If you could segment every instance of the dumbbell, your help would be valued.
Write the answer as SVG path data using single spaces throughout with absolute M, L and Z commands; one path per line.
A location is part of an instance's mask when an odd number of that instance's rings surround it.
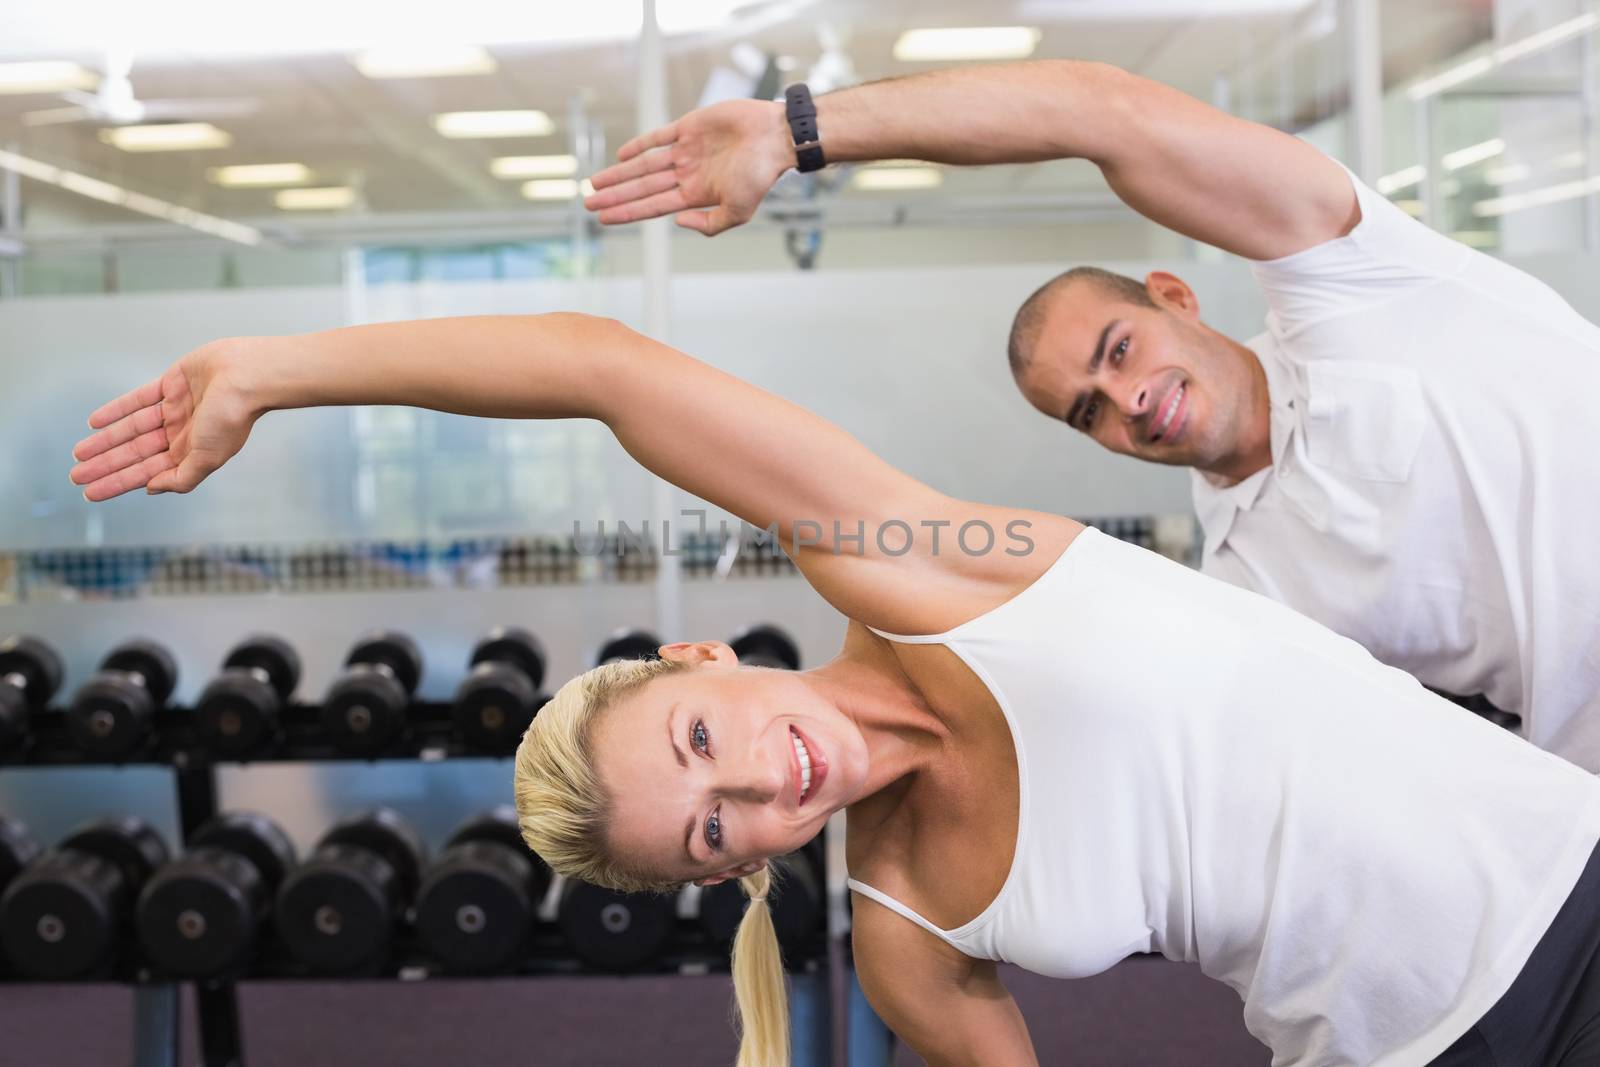
M 11 636 L 0 642 L 0 753 L 16 747 L 27 735 L 29 712 L 43 710 L 59 688 L 63 674 L 61 659 L 50 646 L 35 638 L 27 636 Z
M 774 926 L 779 942 L 790 961 L 809 943 L 817 931 L 825 906 L 822 882 L 810 857 L 804 852 L 798 851 L 771 861 L 779 870 L 770 901 Z M 746 907 L 748 900 L 737 881 L 730 880 L 704 889 L 701 894 L 698 916 L 700 926 L 714 943 L 723 946 L 731 945 Z
M 742 665 L 794 670 L 798 670 L 801 662 L 798 648 L 790 636 L 783 630 L 771 624 L 758 624 L 747 628 L 729 642 Z
M 281 737 L 280 715 L 299 682 L 301 671 L 300 657 L 288 643 L 274 636 L 252 636 L 234 648 L 224 659 L 222 672 L 204 689 L 196 708 L 198 730 L 206 748 L 223 758 L 239 758 L 267 749 Z
M 133 639 L 117 647 L 103 661 L 98 672 L 77 692 L 67 715 L 68 729 L 79 748 L 95 757 L 116 758 L 131 754 L 148 738 L 156 711 L 164 706 L 177 684 L 177 665 L 168 650 L 153 642 Z
M 496 627 L 477 645 L 470 660 L 471 670 L 458 689 L 451 712 L 460 732 L 473 747 L 489 751 L 506 752 L 514 749 L 543 701 L 539 692 L 545 674 L 546 656 L 536 637 L 525 629 L 514 627 Z
M 658 637 L 651 632 L 640 629 L 624 629 L 616 632 L 600 649 L 596 658 L 596 667 L 619 661 L 650 658 L 656 654 L 661 643 Z
M 16 820 L 0 815 L 0 899 L 13 879 L 38 858 L 42 850 L 25 825 Z M 5 963 L 4 952 L 0 949 L 0 972 L 4 971 Z
M 559 902 L 558 923 L 570 948 L 590 967 L 607 972 L 622 973 L 641 969 L 659 956 L 671 940 L 676 924 L 676 897 L 649 893 L 621 893 L 573 879 L 564 884 Z
M 487 973 L 506 970 L 518 961 L 552 878 L 549 868 L 523 841 L 514 808 L 503 805 L 470 818 L 452 834 L 443 853 L 428 871 L 416 898 L 415 926 L 428 952 L 457 973 Z
M 274 894 L 295 862 L 293 843 L 276 823 L 262 815 L 240 812 L 217 814 L 192 834 L 186 854 L 158 870 L 145 886 L 136 905 L 136 923 L 139 940 L 150 962 L 167 971 L 186 978 L 206 978 L 239 973 L 247 966 L 262 924 L 271 913 Z
M 124 816 L 98 820 L 78 829 L 13 879 L 0 901 L 0 942 L 15 968 L 25 976 L 40 979 L 64 979 L 88 976 L 109 965 L 132 917 L 133 905 L 142 886 L 168 859 L 167 847 L 158 833 L 140 819 Z
M 347 657 L 345 669 L 332 684 L 325 698 L 322 716 L 323 728 L 341 750 L 358 755 L 374 755 L 389 746 L 403 734 L 409 702 L 423 671 L 419 647 L 406 635 L 388 630 L 371 634 L 356 644 Z
M 275 911 L 276 932 L 293 956 L 318 974 L 339 974 L 370 970 L 382 964 L 387 954 L 391 936 L 415 893 L 426 856 L 422 841 L 405 820 L 390 808 L 378 808 L 341 819 L 320 838 L 311 856 L 286 878 L 277 896 Z

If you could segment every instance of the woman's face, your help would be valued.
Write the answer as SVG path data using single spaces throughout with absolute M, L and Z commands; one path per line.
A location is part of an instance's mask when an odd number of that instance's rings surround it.
M 831 814 L 854 800 L 867 776 L 866 742 L 852 720 L 819 695 L 799 673 L 739 666 L 729 646 L 712 642 L 664 646 L 662 656 L 687 663 L 685 669 L 658 677 L 602 714 L 594 737 L 597 771 L 613 803 L 608 846 L 638 860 L 645 869 L 675 880 L 711 883 L 757 871 L 767 859 L 793 851 L 818 834 Z

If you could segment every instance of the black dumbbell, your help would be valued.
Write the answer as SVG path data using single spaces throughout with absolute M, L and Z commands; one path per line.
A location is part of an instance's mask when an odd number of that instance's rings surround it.
M 822 881 L 806 852 L 795 852 L 772 861 L 779 871 L 770 899 L 775 930 L 786 957 L 792 964 L 817 934 L 824 914 L 825 904 Z M 701 895 L 698 916 L 701 927 L 713 942 L 723 946 L 731 944 L 748 902 L 740 885 L 732 880 L 704 889 Z
M 649 893 L 621 893 L 576 880 L 568 880 L 563 887 L 559 904 L 558 923 L 570 947 L 590 967 L 606 972 L 623 973 L 644 968 L 658 957 L 670 942 L 676 926 L 676 897 Z
M 204 745 L 215 754 L 227 758 L 239 758 L 267 749 L 281 737 L 280 714 L 300 681 L 301 658 L 287 642 L 272 636 L 253 636 L 234 648 L 225 658 L 222 672 L 204 689 L 196 708 L 197 726 Z
M 658 637 L 648 631 L 637 629 L 624 629 L 616 632 L 600 649 L 596 658 L 596 665 L 599 666 L 619 661 L 651 658 L 656 655 L 661 643 Z
M 286 878 L 277 896 L 275 916 L 277 934 L 295 958 L 317 973 L 338 974 L 368 971 L 384 963 L 393 932 L 413 898 L 425 860 L 424 845 L 414 830 L 394 810 L 379 808 L 345 818 L 329 829 L 321 838 L 311 856 Z
M 0 895 L 4 892 L 12 880 L 39 857 L 42 850 L 23 823 L 0 814 Z
M 471 818 L 453 833 L 444 851 L 428 872 L 417 895 L 415 918 L 417 931 L 429 952 L 450 970 L 461 973 L 491 973 L 508 969 L 518 962 L 553 876 L 546 865 L 523 841 L 513 807 L 501 806 Z
M 149 736 L 156 711 L 164 706 L 177 684 L 177 663 L 166 649 L 153 642 L 134 639 L 119 646 L 106 657 L 97 673 L 77 691 L 66 720 L 75 743 L 86 753 L 107 759 L 131 755 Z
M 249 963 L 262 922 L 271 914 L 274 894 L 296 860 L 292 843 L 279 825 L 264 816 L 243 812 L 217 814 L 192 834 L 186 855 L 160 868 L 144 887 L 137 904 L 136 923 L 140 942 L 150 962 L 170 973 L 191 979 L 240 973 Z
M 403 734 L 409 702 L 422 674 L 422 659 L 418 646 L 406 635 L 390 631 L 375 633 L 358 642 L 347 657 L 345 669 L 333 683 L 326 696 L 322 714 L 323 727 L 342 751 L 359 755 L 375 755 L 396 741 Z
M 0 753 L 15 747 L 27 737 L 29 712 L 43 710 L 59 688 L 62 678 L 62 663 L 56 652 L 44 642 L 30 636 L 11 636 L 0 642 Z
M 532 633 L 517 627 L 496 627 L 476 646 L 471 659 L 471 670 L 458 689 L 451 713 L 461 733 L 473 747 L 487 751 L 504 752 L 513 751 L 544 699 L 538 692 L 544 678 L 546 660 L 543 648 Z
M 0 898 L 0 940 L 14 967 L 25 976 L 42 979 L 66 979 L 99 973 L 112 962 L 118 943 L 125 937 L 139 889 L 168 858 L 168 849 L 158 833 L 141 819 L 125 816 L 99 820 L 80 828 L 18 875 Z
M 801 662 L 798 647 L 786 632 L 772 624 L 758 624 L 749 627 L 731 640 L 730 645 L 742 665 L 798 670 Z

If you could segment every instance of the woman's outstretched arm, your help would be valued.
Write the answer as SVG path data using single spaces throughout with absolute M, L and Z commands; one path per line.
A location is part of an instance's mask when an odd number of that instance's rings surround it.
M 298 336 L 237 338 L 215 342 L 185 356 L 160 378 L 107 404 L 90 417 L 95 433 L 77 445 L 72 477 L 90 500 L 106 500 L 129 491 L 190 492 L 242 448 L 255 421 L 272 410 L 325 405 L 408 405 L 467 415 L 506 418 L 593 418 L 604 422 L 635 459 L 661 477 L 763 529 L 775 528 L 814 586 L 845 612 L 881 627 L 934 625 L 924 609 L 900 610 L 929 599 L 911 583 L 943 576 L 956 580 L 950 626 L 982 610 L 1031 578 L 1025 561 L 1005 554 L 1008 516 L 991 515 L 1000 544 L 979 558 L 956 550 L 956 528 L 990 510 L 956 502 L 892 467 L 843 430 L 804 409 L 606 319 L 576 314 L 441 319 L 354 327 Z M 885 555 L 876 532 L 902 522 L 911 545 L 893 528 Z M 997 574 L 1002 588 L 987 588 Z

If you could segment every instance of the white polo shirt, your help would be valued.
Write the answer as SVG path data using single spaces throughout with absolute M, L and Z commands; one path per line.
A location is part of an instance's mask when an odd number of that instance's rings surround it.
M 1193 497 L 1205 534 L 1204 572 L 1272 597 L 1364 644 L 1376 657 L 1447 693 L 1484 695 L 1497 707 L 1520 715 L 1528 739 L 1592 771 L 1600 771 L 1600 331 L 1535 278 L 1428 229 L 1355 180 L 1363 218 L 1352 233 L 1289 257 L 1252 266 L 1268 302 L 1267 333 L 1249 342 L 1266 372 L 1271 404 L 1272 466 L 1229 488 L 1195 471 Z

